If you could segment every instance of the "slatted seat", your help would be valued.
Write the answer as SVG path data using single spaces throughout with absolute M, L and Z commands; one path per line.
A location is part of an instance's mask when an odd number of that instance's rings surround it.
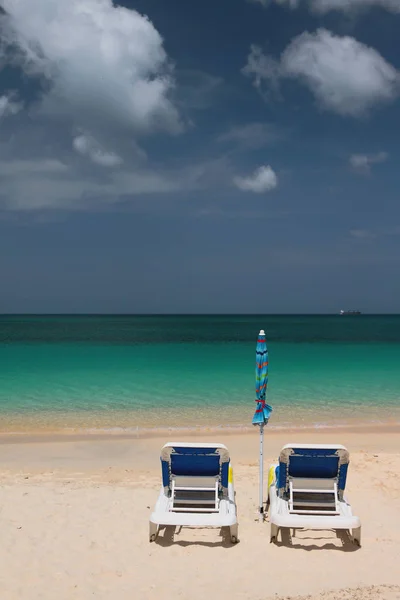
M 298 478 L 290 478 L 289 483 L 289 512 L 293 513 L 314 514 L 318 513 L 325 514 L 339 514 L 338 501 L 338 491 L 336 479 L 313 479 L 296 477 Z

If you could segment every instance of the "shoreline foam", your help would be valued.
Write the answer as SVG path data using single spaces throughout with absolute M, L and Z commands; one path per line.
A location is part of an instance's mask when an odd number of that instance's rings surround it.
M 0 435 L 43 434 L 53 434 L 68 435 L 81 434 L 128 435 L 140 437 L 169 432 L 189 432 L 216 431 L 251 432 L 254 428 L 251 421 L 253 415 L 251 401 L 237 410 L 226 407 L 226 416 L 219 410 L 205 409 L 197 411 L 190 408 L 184 411 L 177 412 L 174 407 L 156 412 L 153 406 L 149 411 L 124 410 L 80 411 L 75 410 L 6 412 L 0 410 Z M 385 406 L 367 407 L 352 407 L 350 411 L 338 406 L 334 410 L 329 406 L 324 409 L 310 405 L 292 408 L 276 405 L 268 426 L 268 430 L 341 429 L 367 427 L 400 426 L 400 407 Z
M 33 443 L 65 441 L 118 440 L 137 440 L 175 438 L 190 438 L 197 436 L 204 438 L 223 436 L 230 437 L 258 437 L 258 432 L 254 426 L 233 427 L 229 426 L 205 427 L 147 428 L 128 429 L 130 428 L 94 429 L 89 430 L 84 429 L 37 430 L 10 432 L 0 431 L 0 444 L 13 443 Z M 357 423 L 339 424 L 291 426 L 268 426 L 265 430 L 265 436 L 280 437 L 284 436 L 291 437 L 308 435 L 313 436 L 328 435 L 334 432 L 336 436 L 347 435 L 369 435 L 400 434 L 400 422 L 365 423 Z

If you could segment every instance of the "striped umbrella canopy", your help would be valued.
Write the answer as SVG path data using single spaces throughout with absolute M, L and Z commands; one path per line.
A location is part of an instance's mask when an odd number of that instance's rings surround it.
M 266 394 L 268 382 L 268 352 L 264 330 L 261 330 L 258 337 L 256 349 L 256 368 L 255 372 L 256 380 L 256 397 L 257 407 L 252 422 L 255 425 L 263 425 L 267 424 L 273 408 L 266 403 Z

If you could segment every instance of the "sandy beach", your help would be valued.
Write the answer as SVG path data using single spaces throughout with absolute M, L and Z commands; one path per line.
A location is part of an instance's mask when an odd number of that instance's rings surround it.
M 238 507 L 240 543 L 232 546 L 218 529 L 162 530 L 155 544 L 148 541 L 148 520 L 160 486 L 159 450 L 168 437 L 131 438 L 116 436 L 1 436 L 0 441 L 0 508 L 1 530 L 0 559 L 0 587 L 2 600 L 107 599 L 202 599 L 212 597 L 260 600 L 283 598 L 338 600 L 400 600 L 400 572 L 398 566 L 400 551 L 400 461 L 399 428 L 389 427 L 380 429 L 329 429 L 318 431 L 286 432 L 268 431 L 265 436 L 265 470 L 276 457 L 281 446 L 289 441 L 343 443 L 350 449 L 351 461 L 348 482 L 348 492 L 354 511 L 362 520 L 362 548 L 355 547 L 346 536 L 337 537 L 334 532 L 297 531 L 295 537 L 287 535 L 275 545 L 269 543 L 269 523 L 260 524 L 256 519 L 258 491 L 258 434 L 195 434 L 190 440 L 219 441 L 227 444 L 232 456 Z

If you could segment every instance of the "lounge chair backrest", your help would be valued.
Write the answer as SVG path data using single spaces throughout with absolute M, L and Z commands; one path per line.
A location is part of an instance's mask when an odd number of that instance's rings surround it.
M 337 477 L 339 464 L 339 457 L 330 452 L 322 455 L 320 453 L 316 454 L 309 452 L 306 454 L 302 452 L 298 454 L 295 449 L 296 454 L 294 454 L 290 457 L 288 467 L 288 475 L 292 477 L 325 478 L 332 478 Z
M 164 446 L 161 453 L 162 474 L 164 487 L 171 487 L 171 476 L 192 476 L 200 477 L 219 476 L 221 488 L 228 488 L 229 460 L 229 454 L 225 446 L 221 445 L 208 445 L 197 446 L 193 444 L 169 443 Z
M 195 454 L 192 455 L 175 453 L 171 455 L 171 474 L 176 475 L 205 476 L 218 475 L 220 471 L 220 462 L 219 455 L 215 454 L 212 455 L 208 454 L 203 455 Z
M 298 478 L 337 479 L 337 485 L 339 493 L 343 493 L 345 488 L 349 461 L 349 453 L 343 446 L 335 445 L 317 445 L 291 444 L 285 446 L 280 453 L 279 463 L 278 486 L 281 493 L 287 493 L 289 489 L 289 478 Z

